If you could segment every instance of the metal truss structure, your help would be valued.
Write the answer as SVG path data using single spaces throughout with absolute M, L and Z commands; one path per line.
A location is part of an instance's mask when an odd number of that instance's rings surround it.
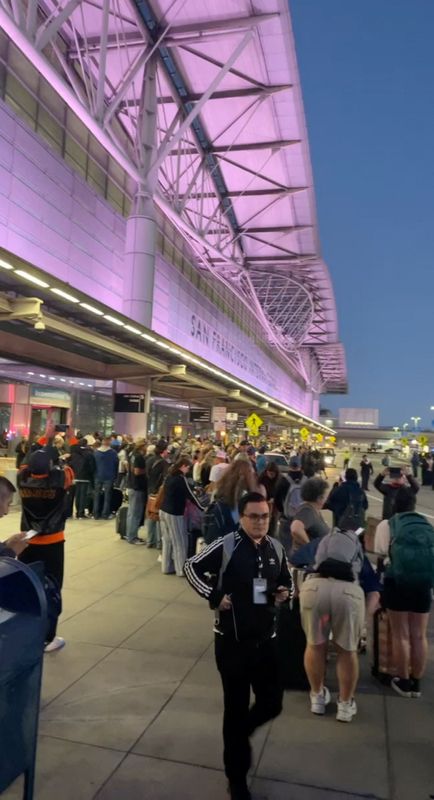
M 300 373 L 313 391 L 346 391 L 345 353 L 338 341 L 336 307 L 329 273 L 320 255 L 309 153 L 287 0 L 257 0 L 254 5 L 248 0 L 77 0 L 0 0 L 0 26 L 136 184 L 136 211 L 144 202 L 155 202 L 189 241 L 201 266 L 232 289 L 261 321 L 265 338 Z

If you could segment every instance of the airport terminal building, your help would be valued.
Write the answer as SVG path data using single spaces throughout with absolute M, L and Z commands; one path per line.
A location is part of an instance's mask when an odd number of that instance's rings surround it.
M 156 0 L 107 0 L 89 4 L 79 0 L 18 3 L 4 0 L 0 12 L 0 425 L 20 436 L 39 424 L 45 413 L 55 413 L 58 422 L 107 421 L 113 393 L 119 398 L 111 425 L 132 434 L 159 427 L 158 418 L 187 420 L 187 410 L 217 407 L 242 420 L 255 410 L 267 424 L 289 427 L 302 423 L 314 431 L 327 430 L 319 421 L 319 393 L 346 392 L 345 355 L 338 337 L 337 316 L 331 278 L 320 252 L 308 142 L 287 0 L 256 3 L 254 15 L 247 0 L 210 4 Z M 137 407 L 128 406 L 128 398 L 138 396 Z

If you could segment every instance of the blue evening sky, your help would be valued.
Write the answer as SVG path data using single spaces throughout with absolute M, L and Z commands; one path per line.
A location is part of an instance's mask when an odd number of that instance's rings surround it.
M 322 251 L 331 273 L 337 301 L 340 337 L 346 349 L 349 381 L 349 396 L 323 396 L 321 404 L 334 410 L 342 406 L 380 408 L 380 424 L 400 425 L 418 415 L 428 427 L 434 419 L 434 366 L 433 361 L 434 315 L 434 0 L 290 0 L 291 11 L 312 157 Z

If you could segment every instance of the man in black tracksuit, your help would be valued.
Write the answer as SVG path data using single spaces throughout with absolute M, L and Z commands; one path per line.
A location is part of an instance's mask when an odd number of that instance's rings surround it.
M 279 679 L 276 644 L 276 605 L 287 600 L 291 583 L 288 567 L 282 546 L 267 536 L 269 521 L 269 507 L 263 496 L 254 492 L 245 495 L 239 503 L 240 527 L 238 532 L 217 540 L 185 563 L 185 575 L 192 587 L 205 598 L 216 612 L 214 631 L 216 664 L 221 676 L 224 694 L 224 718 L 223 727 L 225 772 L 228 780 L 232 800 L 247 800 L 251 797 L 245 780 L 252 760 L 249 738 L 258 727 L 281 713 L 283 690 Z M 254 705 L 250 707 L 250 693 L 252 687 L 255 697 Z

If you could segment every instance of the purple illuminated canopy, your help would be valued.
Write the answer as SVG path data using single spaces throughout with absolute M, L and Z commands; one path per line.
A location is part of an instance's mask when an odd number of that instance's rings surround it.
M 103 0 L 98 2 L 37 0 L 1 0 L 0 25 L 134 181 L 141 196 L 151 196 L 193 247 L 199 264 L 227 286 L 257 315 L 267 340 L 304 379 L 313 392 L 346 390 L 345 355 L 338 338 L 336 306 L 331 280 L 320 251 L 310 159 L 297 64 L 287 0 L 257 0 L 253 14 L 250 0 L 223 0 L 213 3 L 200 0 Z

